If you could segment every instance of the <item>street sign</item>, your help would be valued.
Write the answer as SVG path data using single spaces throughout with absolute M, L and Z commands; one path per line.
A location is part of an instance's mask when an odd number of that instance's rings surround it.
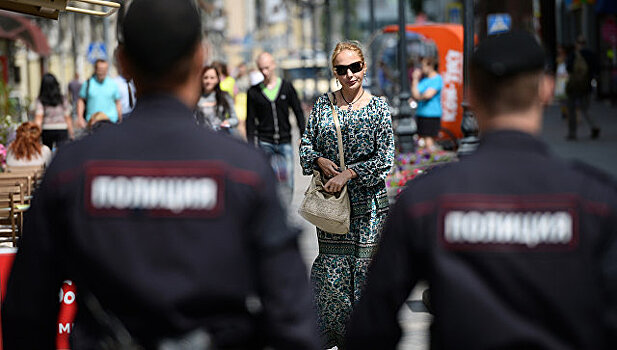
M 93 42 L 89 44 L 87 55 L 87 59 L 89 63 L 94 64 L 98 59 L 102 59 L 107 60 L 108 58 L 105 42 Z
M 487 31 L 488 35 L 492 35 L 507 32 L 511 29 L 512 21 L 511 16 L 506 13 L 499 13 L 497 14 L 491 14 L 487 15 Z

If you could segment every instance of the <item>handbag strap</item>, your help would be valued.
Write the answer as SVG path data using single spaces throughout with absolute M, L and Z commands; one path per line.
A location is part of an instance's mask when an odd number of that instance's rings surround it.
M 328 93 L 328 97 L 330 101 L 332 109 L 332 114 L 336 128 L 338 145 L 340 166 L 341 172 L 346 170 L 345 162 L 344 157 L 344 152 L 342 140 L 342 135 L 339 121 L 338 114 L 335 107 L 333 99 L 334 93 Z

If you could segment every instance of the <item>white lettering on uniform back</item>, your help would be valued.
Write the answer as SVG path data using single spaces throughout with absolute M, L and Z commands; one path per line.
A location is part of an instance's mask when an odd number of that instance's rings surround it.
M 214 179 L 206 177 L 197 178 L 179 177 L 157 177 L 137 176 L 133 177 L 100 175 L 94 178 L 91 187 L 91 205 L 96 209 L 114 209 L 118 210 L 135 209 L 154 210 L 158 209 L 169 210 L 176 214 L 186 210 L 211 210 L 216 207 L 218 199 L 218 183 Z
M 469 211 L 449 211 L 444 218 L 444 228 L 443 237 L 447 243 L 458 244 L 464 243 L 469 244 L 521 244 L 532 248 L 540 244 L 570 244 L 574 236 L 574 232 L 572 215 L 568 211 L 545 212 L 508 212 L 471 210 Z

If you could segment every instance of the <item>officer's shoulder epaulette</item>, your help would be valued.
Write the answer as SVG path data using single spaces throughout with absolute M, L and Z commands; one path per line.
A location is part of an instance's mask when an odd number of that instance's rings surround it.
M 605 171 L 580 160 L 572 160 L 568 162 L 570 166 L 573 170 L 581 172 L 590 177 L 610 187 L 615 190 L 617 190 L 617 181 L 614 176 Z

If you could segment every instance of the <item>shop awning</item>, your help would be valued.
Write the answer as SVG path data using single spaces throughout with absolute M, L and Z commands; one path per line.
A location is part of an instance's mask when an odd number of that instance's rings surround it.
M 48 56 L 51 52 L 46 36 L 36 24 L 31 20 L 23 16 L 10 12 L 0 10 L 0 38 L 12 40 L 22 40 L 30 49 L 43 56 Z

